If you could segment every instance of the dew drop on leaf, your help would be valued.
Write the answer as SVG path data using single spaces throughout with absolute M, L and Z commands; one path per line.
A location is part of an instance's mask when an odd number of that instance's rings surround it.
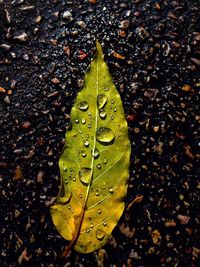
M 101 109 L 99 113 L 99 115 L 101 119 L 105 119 L 107 115 L 106 111 L 103 109 Z
M 79 101 L 78 108 L 82 111 L 86 111 L 87 110 L 89 106 L 87 101 L 81 101 L 80 103 Z
M 81 155 L 83 156 L 81 157 L 86 157 L 86 152 L 84 151 L 82 151 Z
M 99 109 L 103 108 L 106 104 L 108 99 L 106 95 L 104 94 L 99 94 L 97 97 L 97 103 L 98 109 Z
M 85 147 L 89 147 L 89 141 L 86 140 L 84 143 Z
M 98 169 L 101 169 L 101 165 L 100 162 L 97 166 Z
M 96 137 L 99 142 L 104 144 L 108 144 L 112 142 L 114 140 L 115 136 L 112 130 L 106 127 L 102 127 L 98 129 L 97 129 L 96 133 Z
M 103 231 L 100 229 L 99 228 L 96 232 L 96 238 L 99 240 L 103 240 L 103 239 L 105 235 L 104 231 Z
M 81 170 L 79 172 L 79 178 L 81 182 L 85 185 L 88 185 L 90 183 L 91 179 L 91 177 L 92 173 L 90 168 L 81 168 Z
M 109 90 L 109 87 L 105 87 L 104 90 L 107 91 Z
M 77 120 L 76 118 L 75 123 L 78 124 L 79 122 L 78 118 Z
M 114 189 L 112 187 L 110 189 L 109 187 L 109 191 L 112 195 L 114 191 Z
M 90 225 L 90 228 L 93 228 L 94 226 L 92 222 Z
M 103 158 L 103 163 L 106 164 L 107 163 L 107 159 L 105 158 Z
M 82 124 L 85 124 L 86 122 L 85 118 L 82 118 L 81 121 Z
M 101 214 L 101 209 L 98 209 L 97 213 L 98 211 L 98 214 Z
M 117 110 L 117 108 L 114 108 L 114 112 L 118 111 Z
M 112 121 L 114 118 L 113 116 L 110 117 Z
M 97 148 L 93 148 L 95 149 L 91 151 L 92 155 L 94 158 L 98 158 L 99 154 L 100 154 L 98 149 Z
M 88 228 L 86 228 L 86 232 L 89 233 L 90 231 L 90 229 Z
M 98 189 L 95 191 L 95 195 L 98 196 L 100 195 L 100 193 Z
M 105 220 L 103 223 L 104 226 L 107 226 L 107 222 Z
M 89 123 L 88 128 L 91 128 L 91 125 Z

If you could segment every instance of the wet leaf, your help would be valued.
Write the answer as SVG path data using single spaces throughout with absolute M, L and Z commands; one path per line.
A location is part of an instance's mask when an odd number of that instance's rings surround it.
M 57 203 L 51 207 L 51 215 L 54 223 L 61 236 L 70 241 L 70 249 L 73 245 L 76 251 L 84 253 L 89 253 L 101 247 L 110 239 L 111 233 L 121 216 L 124 209 L 124 198 L 127 192 L 127 184 L 129 173 L 130 149 L 130 142 L 128 136 L 128 129 L 120 96 L 113 82 L 106 63 L 104 62 L 102 48 L 97 41 L 97 53 L 91 64 L 90 70 L 85 74 L 85 84 L 82 90 L 78 94 L 71 112 L 71 128 L 67 130 L 66 137 L 66 143 L 63 152 L 59 161 L 61 180 L 61 187 L 57 199 Z

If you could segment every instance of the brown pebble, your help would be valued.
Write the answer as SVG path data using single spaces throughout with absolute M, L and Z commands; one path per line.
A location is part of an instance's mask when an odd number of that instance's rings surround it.
M 14 172 L 13 180 L 16 181 L 20 180 L 23 176 L 23 174 L 20 166 L 17 166 Z
M 55 77 L 56 78 L 53 78 L 51 79 L 52 83 L 56 84 L 60 83 L 60 80 L 59 79 Z

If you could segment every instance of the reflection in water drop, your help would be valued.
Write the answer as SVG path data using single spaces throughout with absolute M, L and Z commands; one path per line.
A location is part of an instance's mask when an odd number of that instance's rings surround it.
M 89 141 L 86 140 L 84 143 L 85 147 L 89 147 Z
M 108 144 L 112 142 L 114 140 L 115 136 L 112 130 L 106 127 L 102 127 L 98 129 L 97 129 L 96 133 L 96 137 L 98 141 L 104 144 Z
M 103 239 L 105 236 L 105 234 L 103 230 L 99 229 L 96 231 L 96 238 L 99 240 L 103 240 Z
M 93 148 L 95 149 L 91 151 L 91 153 L 94 158 L 98 158 L 99 154 L 99 150 L 97 148 Z
M 101 119 L 105 119 L 107 115 L 106 111 L 103 109 L 101 109 L 99 113 L 99 115 Z
M 97 97 L 97 103 L 98 109 L 99 109 L 103 108 L 106 104 L 108 99 L 106 95 L 104 94 L 99 94 Z
M 87 110 L 89 106 L 87 101 L 81 101 L 80 103 L 79 101 L 78 107 L 80 110 L 85 111 Z
M 88 185 L 90 183 L 92 175 L 92 172 L 90 168 L 81 168 L 81 170 L 79 172 L 79 178 L 81 182 L 85 185 Z
M 70 191 L 68 191 L 64 194 L 66 195 L 62 197 L 58 197 L 57 199 L 57 203 L 62 204 L 62 205 L 66 204 L 70 201 L 72 194 Z

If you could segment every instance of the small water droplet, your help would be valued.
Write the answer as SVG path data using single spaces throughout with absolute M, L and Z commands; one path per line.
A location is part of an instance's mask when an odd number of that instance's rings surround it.
M 109 191 L 112 195 L 114 191 L 114 189 L 112 187 L 110 189 L 109 187 Z
M 85 118 L 82 118 L 81 121 L 82 124 L 85 124 L 86 122 Z
M 90 183 L 92 175 L 92 172 L 90 168 L 81 168 L 81 170 L 79 172 L 79 178 L 81 182 L 85 185 L 88 185 Z
M 105 158 L 103 158 L 103 163 L 106 164 L 107 163 L 107 159 Z
M 115 101 L 113 100 L 111 100 L 111 104 L 114 104 Z
M 57 203 L 62 204 L 62 205 L 66 204 L 70 201 L 72 194 L 70 191 L 67 191 L 63 197 L 58 197 L 57 199 Z
M 79 197 L 82 198 L 82 194 L 79 194 Z
M 90 231 L 90 229 L 88 228 L 86 228 L 86 232 L 89 233 Z
M 117 110 L 117 108 L 114 108 L 114 112 L 118 111 Z
M 86 157 L 86 155 L 87 155 L 85 151 L 82 151 L 81 155 L 83 156 L 81 157 Z
M 97 213 L 98 211 L 98 214 L 101 214 L 101 209 L 98 209 Z
M 71 205 L 68 205 L 68 209 L 71 210 Z
M 109 87 L 105 87 L 104 90 L 107 91 L 109 90 Z
M 95 191 L 95 195 L 98 196 L 100 195 L 100 191 L 98 189 Z
M 105 234 L 103 230 L 99 229 L 96 231 L 96 238 L 99 240 L 103 240 L 103 239 L 105 236 Z
M 103 223 L 104 226 L 107 226 L 107 222 L 105 220 Z
M 79 133 L 82 134 L 82 130 L 79 130 Z
M 97 166 L 98 169 L 101 169 L 101 165 L 100 162 Z
M 108 144 L 112 142 L 114 140 L 115 136 L 112 130 L 106 127 L 102 127 L 98 129 L 97 129 L 96 133 L 96 137 L 99 142 L 104 144 Z
M 107 116 L 107 114 L 105 110 L 103 109 L 101 109 L 99 113 L 99 115 L 101 119 L 105 119 Z
M 96 148 L 94 148 L 91 152 L 91 153 L 94 158 L 98 158 L 99 154 L 99 150 Z
M 93 228 L 94 226 L 92 222 L 90 225 L 90 228 Z
M 78 118 L 77 120 L 76 118 L 75 123 L 78 124 L 79 122 Z
M 81 101 L 80 103 L 79 101 L 78 108 L 82 111 L 86 111 L 87 110 L 89 106 L 87 101 Z
M 84 143 L 85 147 L 89 147 L 89 141 L 86 140 Z
M 99 109 L 103 108 L 106 104 L 108 99 L 106 95 L 104 94 L 99 94 L 97 97 L 97 101 L 98 109 Z
M 89 123 L 88 128 L 91 128 L 91 125 Z
M 86 138 L 89 138 L 89 134 L 88 135 L 87 133 Z
M 110 119 L 113 120 L 114 118 L 114 116 L 111 116 Z
M 102 187 L 104 190 L 106 187 L 106 183 L 104 181 Z
M 73 177 L 73 181 L 76 181 L 76 179 L 77 178 Z

